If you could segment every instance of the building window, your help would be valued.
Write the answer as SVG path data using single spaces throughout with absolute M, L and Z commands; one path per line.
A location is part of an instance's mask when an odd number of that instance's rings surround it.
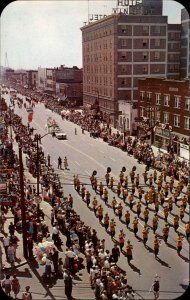
M 164 112 L 164 124 L 169 124 L 169 113 L 168 112 Z
M 169 61 L 174 61 L 174 54 L 169 54 Z
M 121 82 L 122 85 L 126 85 L 126 80 L 124 78 Z
M 143 52 L 143 60 L 147 60 L 148 55 L 147 52 Z
M 121 71 L 122 73 L 126 73 L 127 69 L 126 65 L 122 65 L 121 67 Z
M 143 45 L 144 47 L 147 46 L 148 41 L 146 40 L 148 39 L 143 39 Z
M 152 92 L 147 92 L 147 99 L 150 100 L 151 100 Z
M 175 32 L 170 32 L 170 39 L 173 40 L 175 39 Z
M 160 34 L 160 26 L 155 26 L 155 32 L 156 34 Z
M 160 105 L 161 95 L 162 94 L 156 93 L 156 105 Z
M 185 101 L 185 110 L 186 110 L 190 111 L 190 98 L 186 98 Z
M 126 47 L 127 45 L 127 40 L 126 39 L 122 39 L 121 41 L 121 45 L 122 47 Z
M 164 95 L 164 106 L 169 106 L 170 95 Z
M 126 52 L 121 52 L 121 55 L 122 59 L 126 59 Z
M 174 107 L 179 109 L 180 108 L 181 98 L 180 96 L 174 96 L 175 101 L 174 106 Z
M 184 129 L 189 130 L 190 130 L 190 117 L 184 117 Z
M 122 33 L 126 33 L 126 26 L 122 26 L 121 29 Z
M 160 52 L 155 52 L 154 57 L 155 60 L 159 60 L 160 58 Z
M 149 27 L 147 26 L 143 26 L 143 34 L 148 34 L 149 32 Z
M 160 111 L 156 111 L 155 114 L 155 116 L 156 122 L 160 122 Z
M 143 100 L 144 98 L 144 91 L 140 91 L 140 99 Z
M 144 107 L 140 107 L 140 117 L 144 117 L 144 112 L 145 108 Z
M 154 68 L 154 72 L 157 73 L 161 72 L 160 71 L 160 67 L 159 66 L 155 66 Z
M 174 115 L 174 126 L 176 127 L 180 127 L 180 115 Z
M 160 39 L 156 39 L 155 42 L 155 47 L 160 47 Z
M 148 71 L 148 66 L 143 66 L 142 71 L 143 73 L 147 73 Z

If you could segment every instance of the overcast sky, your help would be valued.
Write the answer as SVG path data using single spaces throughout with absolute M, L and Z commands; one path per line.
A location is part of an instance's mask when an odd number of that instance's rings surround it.
M 104 14 L 108 15 L 112 13 L 112 8 L 117 6 L 117 0 L 107 0 L 103 1 L 95 0 L 72 0 L 46 1 L 42 0 L 30 1 L 22 1 L 18 0 L 9 4 L 3 11 L 1 15 L 1 65 L 5 66 L 5 53 L 7 53 L 9 67 L 15 68 L 36 69 L 40 66 L 43 67 L 57 67 L 63 64 L 69 67 L 76 65 L 82 68 L 82 35 L 80 29 L 88 19 L 88 2 L 89 4 L 89 14 Z M 168 16 L 169 23 L 180 23 L 181 17 L 181 9 L 184 6 L 173 0 L 163 0 L 163 15 Z

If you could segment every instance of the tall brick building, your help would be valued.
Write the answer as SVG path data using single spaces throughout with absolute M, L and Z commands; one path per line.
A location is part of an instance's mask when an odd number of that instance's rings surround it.
M 118 104 L 121 100 L 130 103 L 134 109 L 137 107 L 138 97 L 138 79 L 146 77 L 161 77 L 175 79 L 179 79 L 181 75 L 180 63 L 181 61 L 181 24 L 168 24 L 168 20 L 167 16 L 162 16 L 162 0 L 153 1 L 149 0 L 144 0 L 143 4 L 148 9 L 141 10 L 141 14 L 136 15 L 114 14 L 82 27 L 83 67 L 83 99 L 84 105 L 89 104 L 93 104 L 98 98 L 100 110 L 110 115 L 112 123 L 116 124 L 115 120 L 118 120 Z M 131 7 L 130 12 L 136 8 Z

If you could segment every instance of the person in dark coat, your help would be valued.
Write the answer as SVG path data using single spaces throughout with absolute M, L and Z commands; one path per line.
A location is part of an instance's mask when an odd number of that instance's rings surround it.
M 72 244 L 70 234 L 70 232 L 68 228 L 66 228 L 65 233 L 67 239 L 66 240 L 66 247 L 68 247 L 69 248 Z
M 53 262 L 54 270 L 56 274 L 59 274 L 58 266 L 59 254 L 58 250 L 54 248 L 53 249 L 52 260 Z
M 117 263 L 120 255 L 120 251 L 118 246 L 116 245 L 118 244 L 115 244 L 113 249 L 112 250 L 112 256 L 115 263 Z
M 33 241 L 31 236 L 30 235 L 27 239 L 27 243 L 28 257 L 31 258 L 33 257 Z
M 71 277 L 70 272 L 67 270 L 65 270 L 63 275 L 65 286 L 65 294 L 67 297 L 67 299 L 73 299 L 72 294 L 72 285 L 73 287 L 72 276 Z

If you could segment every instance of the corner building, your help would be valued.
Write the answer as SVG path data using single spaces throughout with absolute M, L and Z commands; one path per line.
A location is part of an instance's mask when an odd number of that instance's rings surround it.
M 124 101 L 132 104 L 132 108 L 136 108 L 138 99 L 138 79 L 142 77 L 167 77 L 168 45 L 168 31 L 167 16 L 155 15 L 134 15 L 114 14 L 105 18 L 85 26 L 81 28 L 82 32 L 83 62 L 83 101 L 84 105 L 93 104 L 98 98 L 100 110 L 109 114 L 112 124 L 115 125 L 118 118 L 118 105 L 119 101 Z

